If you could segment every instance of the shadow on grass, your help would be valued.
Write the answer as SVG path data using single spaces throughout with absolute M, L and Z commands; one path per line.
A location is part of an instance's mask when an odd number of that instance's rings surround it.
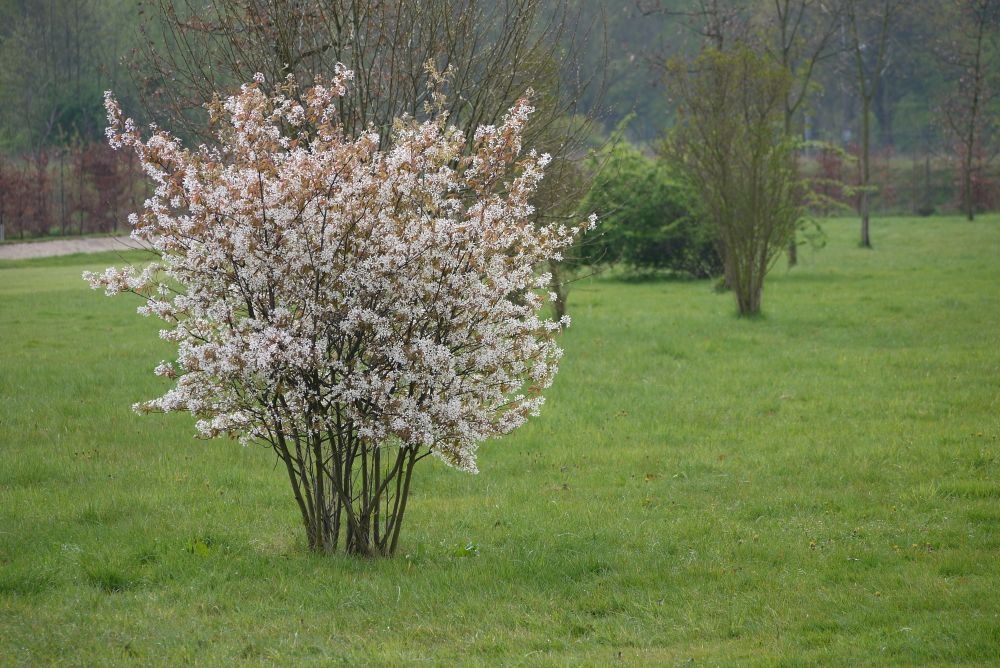
M 85 582 L 108 594 L 123 592 L 135 586 L 137 579 L 118 565 L 102 561 L 92 561 L 83 565 Z
M 703 283 L 707 286 L 712 284 L 713 278 L 697 278 L 689 274 L 667 271 L 615 271 L 601 273 L 596 276 L 610 282 L 625 285 L 636 285 L 661 283 L 676 284 L 690 284 Z

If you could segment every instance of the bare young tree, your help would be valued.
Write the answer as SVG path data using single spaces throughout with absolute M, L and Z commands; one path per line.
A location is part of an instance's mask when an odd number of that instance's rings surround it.
M 647 14 L 657 13 L 675 17 L 701 36 L 703 48 L 721 51 L 737 48 L 750 48 L 765 54 L 788 73 L 790 82 L 784 105 L 784 129 L 787 136 L 792 137 L 796 118 L 814 89 L 813 76 L 819 64 L 832 54 L 833 38 L 840 26 L 839 16 L 843 6 L 843 0 L 760 0 L 754 3 L 741 3 L 724 0 L 702 0 L 675 8 L 657 0 L 636 0 L 640 10 Z M 797 263 L 797 241 L 794 232 L 788 242 L 789 267 Z M 793 151 L 790 158 L 796 168 L 797 155 Z
M 581 146 L 591 129 L 590 116 L 578 108 L 584 92 L 604 86 L 598 77 L 575 68 L 578 47 L 597 33 L 596 21 L 587 18 L 567 0 L 425 0 L 418 2 L 367 0 L 216 0 L 208 5 L 198 0 L 153 0 L 157 10 L 146 27 L 149 40 L 136 64 L 148 111 L 165 125 L 211 141 L 202 106 L 260 72 L 270 83 L 292 78 L 302 91 L 318 75 L 329 75 L 340 62 L 354 70 L 355 79 L 339 106 L 344 131 L 353 136 L 373 125 L 384 145 L 396 117 L 424 118 L 435 71 L 446 75 L 447 117 L 471 139 L 476 126 L 495 124 L 518 97 L 533 88 L 538 111 L 525 132 L 525 142 L 554 156 L 544 201 L 535 202 L 542 217 L 566 216 L 586 190 L 585 174 L 577 173 L 575 178 L 559 178 L 563 172 L 578 172 L 568 163 L 582 156 Z M 565 286 L 555 271 L 552 289 L 562 297 L 556 304 L 565 306 Z
M 872 190 L 871 167 L 871 121 L 873 100 L 879 89 L 884 75 L 890 63 L 890 48 L 891 30 L 893 23 L 906 4 L 905 0 L 845 0 L 844 20 L 849 38 L 854 74 L 854 81 L 861 105 L 861 174 L 859 211 L 861 218 L 860 246 L 871 249 L 870 226 L 870 207 Z
M 680 101 L 678 121 L 667 147 L 675 167 L 697 192 L 704 216 L 715 226 L 728 285 L 734 290 L 740 316 L 753 316 L 760 311 L 764 278 L 792 234 L 801 215 L 801 185 L 790 157 L 794 146 L 784 131 L 783 110 L 790 83 L 789 72 L 744 45 L 727 52 L 706 51 L 692 64 L 674 62 L 671 81 Z
M 998 92 L 995 87 L 996 53 L 1000 36 L 1000 0 L 962 0 L 958 5 L 960 22 L 956 34 L 941 38 L 944 43 L 939 51 L 946 66 L 955 73 L 955 83 L 952 93 L 942 106 L 942 114 L 946 127 L 957 144 L 961 190 L 961 206 L 968 220 L 973 221 L 976 211 L 976 183 L 990 157 L 985 148 L 990 131 L 990 117 L 987 111 Z
M 832 46 L 840 25 L 840 16 L 843 6 L 842 0 L 771 0 L 761 14 L 763 47 L 770 57 L 791 75 L 789 91 L 784 104 L 784 125 L 786 134 L 792 137 L 796 115 L 800 112 L 813 89 L 813 76 L 820 64 L 836 52 Z M 788 247 L 788 265 L 794 267 L 797 263 L 797 241 L 794 233 Z
M 541 0 L 503 0 L 493 3 L 476 0 L 429 0 L 420 3 L 367 0 L 216 0 L 210 4 L 194 0 L 155 0 L 158 11 L 146 31 L 161 38 L 148 40 L 140 65 L 151 110 L 161 109 L 176 128 L 181 122 L 190 133 L 207 134 L 201 111 L 206 103 L 260 73 L 269 81 L 281 82 L 291 75 L 299 86 L 309 85 L 317 75 L 329 75 L 339 61 L 356 71 L 354 86 L 342 103 L 345 128 L 353 133 L 373 125 L 379 130 L 389 130 L 394 119 L 403 115 L 420 116 L 429 97 L 427 63 L 433 63 L 437 72 L 450 72 L 450 116 L 465 128 L 496 119 L 531 83 L 534 70 L 559 49 L 567 25 L 565 8 L 539 28 L 544 19 Z
M 645 15 L 660 14 L 680 19 L 684 25 L 698 34 L 704 47 L 722 51 L 731 45 L 741 43 L 746 40 L 749 23 L 745 4 L 731 0 L 697 0 L 678 7 L 664 4 L 663 0 L 636 0 L 636 4 L 640 12 Z

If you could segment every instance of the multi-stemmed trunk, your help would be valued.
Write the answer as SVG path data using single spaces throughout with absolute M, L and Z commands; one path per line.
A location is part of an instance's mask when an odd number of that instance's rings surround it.
M 415 464 L 428 453 L 412 446 L 389 446 L 370 443 L 351 432 L 341 435 L 329 432 L 315 432 L 287 437 L 279 431 L 273 443 L 274 449 L 285 465 L 306 532 L 309 549 L 317 552 L 330 553 L 343 549 L 345 553 L 367 557 L 390 556 L 396 551 Z
M 759 315 L 761 309 L 763 286 L 769 265 L 768 259 L 761 249 L 757 251 L 742 255 L 731 253 L 727 255 L 725 263 L 726 280 L 729 287 L 733 289 L 739 317 L 751 317 Z

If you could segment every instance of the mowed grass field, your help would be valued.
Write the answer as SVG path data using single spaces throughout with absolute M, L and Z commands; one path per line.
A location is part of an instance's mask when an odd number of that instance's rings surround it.
M 563 366 L 541 417 L 508 438 L 483 444 L 478 477 L 429 461 L 418 469 L 398 558 L 376 561 L 309 555 L 285 475 L 265 448 L 194 439 L 189 416 L 136 416 L 129 405 L 166 389 L 150 370 L 172 352 L 156 335 L 159 323 L 137 317 L 134 297 L 107 298 L 86 288 L 79 273 L 120 261 L 114 254 L 0 264 L 0 665 L 221 664 L 642 665 L 995 665 L 1000 659 L 1000 218 L 986 215 L 972 224 L 958 218 L 873 220 L 874 251 L 858 249 L 856 220 L 827 220 L 828 245 L 788 272 L 780 262 L 764 290 L 765 318 L 736 319 L 731 295 L 714 293 L 709 282 L 631 281 L 605 276 L 574 283 Z

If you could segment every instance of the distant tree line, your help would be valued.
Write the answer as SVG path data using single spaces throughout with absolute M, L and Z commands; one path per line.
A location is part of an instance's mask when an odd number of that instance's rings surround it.
M 649 159 L 678 118 L 680 100 L 665 65 L 672 60 L 691 61 L 707 49 L 726 51 L 744 44 L 792 74 L 783 114 L 787 133 L 807 143 L 798 153 L 799 167 L 824 200 L 814 211 L 828 213 L 834 202 L 857 209 L 927 213 L 952 207 L 970 215 L 997 207 L 1000 185 L 995 160 L 1000 112 L 1000 24 L 998 0 L 871 0 L 637 0 L 609 5 L 601 0 L 533 0 L 515 14 L 516 52 L 484 54 L 466 66 L 462 49 L 480 42 L 458 41 L 450 53 L 456 66 L 455 85 L 484 95 L 452 97 L 467 102 L 466 121 L 495 114 L 511 96 L 469 86 L 485 73 L 504 70 L 488 59 L 516 60 L 510 88 L 570 91 L 574 104 L 546 117 L 592 116 L 600 119 L 600 131 L 589 143 L 598 146 L 628 116 L 622 135 Z M 161 0 L 0 0 L 0 153 L 4 161 L 0 210 L 8 236 L 102 230 L 111 219 L 83 200 L 117 202 L 116 192 L 133 192 L 130 183 L 112 184 L 113 176 L 132 179 L 129 169 L 83 170 L 80 154 L 98 154 L 86 145 L 103 142 L 102 92 L 112 88 L 131 115 L 142 121 L 170 119 L 171 129 L 190 139 L 204 119 L 198 108 L 212 89 L 230 89 L 256 68 L 273 78 L 286 69 L 303 80 L 339 59 L 365 57 L 349 40 L 329 39 L 347 28 L 364 37 L 368 53 L 395 53 L 406 58 L 390 65 L 406 75 L 384 90 L 360 81 L 352 106 L 363 110 L 353 124 L 382 123 L 397 110 L 416 111 L 422 98 L 421 54 L 400 51 L 389 23 L 373 14 L 353 18 L 359 25 L 339 26 L 329 18 L 338 1 L 276 2 Z M 457 12 L 441 34 L 410 35 L 443 46 L 444 35 L 475 37 L 472 30 L 511 3 L 499 0 L 436 1 L 400 20 L 399 27 L 430 25 L 419 18 L 447 5 Z M 565 145 L 551 132 L 529 132 L 528 140 L 547 148 Z M 358 69 L 375 75 L 386 64 L 374 59 Z M 560 121 L 548 125 L 562 132 L 572 123 Z M 538 46 L 558 43 L 572 46 L 546 50 Z M 604 85 L 581 85 L 597 77 Z M 579 181 L 569 173 L 563 184 Z
M 109 150 L 104 139 L 105 119 L 101 101 L 104 89 L 123 88 L 130 99 L 134 90 L 124 59 L 139 41 L 139 4 L 133 0 L 0 0 L 0 95 L 5 103 L 0 106 L 0 235 L 15 239 L 50 234 L 80 234 L 123 229 L 128 212 L 142 194 L 135 161 Z

